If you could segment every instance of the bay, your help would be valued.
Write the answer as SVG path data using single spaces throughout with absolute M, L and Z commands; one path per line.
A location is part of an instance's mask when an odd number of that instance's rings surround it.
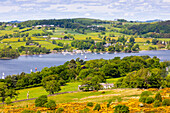
M 161 61 L 170 61 L 170 50 L 154 50 L 150 51 L 141 51 L 138 53 L 125 53 L 101 54 L 97 54 L 91 53 L 80 55 L 82 54 L 74 54 L 72 55 L 68 54 L 64 55 L 60 53 L 54 54 L 39 55 L 27 56 L 21 56 L 16 59 L 8 60 L 0 60 L 0 79 L 2 75 L 3 72 L 6 75 L 4 76 L 16 74 L 20 74 L 21 72 L 30 73 L 31 71 L 35 72 L 35 68 L 37 68 L 37 71 L 41 71 L 44 67 L 48 67 L 61 65 L 65 63 L 66 61 L 70 61 L 71 59 L 75 59 L 79 57 L 80 59 L 86 60 L 99 59 L 103 58 L 104 59 L 112 59 L 115 57 L 120 57 L 122 58 L 126 56 L 140 56 L 147 55 L 151 57 L 157 56 Z M 85 55 L 88 58 L 86 59 L 85 59 Z

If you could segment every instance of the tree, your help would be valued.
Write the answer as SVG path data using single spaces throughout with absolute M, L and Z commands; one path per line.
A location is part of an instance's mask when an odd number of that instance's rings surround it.
M 155 45 L 159 42 L 158 41 L 157 39 L 153 39 L 152 42 L 153 45 Z
M 150 44 L 150 41 L 148 40 L 147 39 L 146 43 Z
M 48 101 L 45 105 L 46 107 L 52 110 L 54 110 L 56 107 L 56 102 L 53 100 L 48 100 Z
M 47 96 L 45 95 L 43 95 L 39 97 L 35 100 L 35 106 L 38 107 L 44 107 L 47 102 Z
M 0 98 L 3 103 L 4 103 L 5 99 L 7 96 L 6 94 L 7 86 L 5 83 L 1 82 L 0 83 L 0 97 L 2 98 Z
M 91 52 L 94 52 L 94 45 L 92 44 L 90 48 Z
M 56 41 L 54 40 L 53 39 L 52 44 L 56 44 Z
M 49 94 L 55 94 L 53 93 L 57 92 L 61 90 L 59 82 L 59 77 L 56 75 L 52 75 L 45 77 L 42 81 L 43 86 L 48 93 L 49 91 Z
M 135 41 L 135 40 L 132 36 L 129 41 L 130 43 L 134 43 Z

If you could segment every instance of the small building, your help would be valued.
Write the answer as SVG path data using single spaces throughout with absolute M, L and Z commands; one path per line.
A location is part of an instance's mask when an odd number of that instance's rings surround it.
M 114 84 L 113 83 L 100 83 L 101 86 L 102 86 L 101 91 L 102 89 L 110 89 L 114 87 Z M 88 86 L 88 85 L 78 85 L 78 90 L 87 90 L 87 89 L 84 89 L 84 87 Z M 88 90 L 91 91 L 95 89 L 93 87 L 91 87 Z M 83 88 L 83 89 L 82 89 Z
M 107 47 L 111 46 L 111 43 L 108 43 L 103 46 Z
M 114 87 L 114 84 L 112 83 L 100 83 L 101 86 L 103 86 L 103 89 L 110 89 Z

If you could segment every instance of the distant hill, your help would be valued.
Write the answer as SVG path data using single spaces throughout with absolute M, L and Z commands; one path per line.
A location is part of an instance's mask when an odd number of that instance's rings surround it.
M 141 21 L 135 21 L 138 22 L 145 22 L 149 23 L 156 22 L 160 22 L 164 20 L 156 19 L 155 20 L 151 20 Z
M 10 21 L 7 23 L 21 23 L 22 21 L 15 20 L 14 21 Z

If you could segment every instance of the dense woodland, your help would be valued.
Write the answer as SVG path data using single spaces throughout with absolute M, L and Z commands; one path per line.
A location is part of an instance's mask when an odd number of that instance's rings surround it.
M 94 85 L 98 87 L 98 84 L 102 82 L 106 82 L 106 78 L 110 78 L 125 77 L 119 80 L 115 87 L 120 87 L 141 88 L 148 88 L 157 87 L 155 88 L 164 87 L 170 87 L 169 77 L 167 77 L 167 73 L 165 69 L 166 67 L 170 65 L 169 62 L 160 62 L 160 60 L 159 59 L 155 57 L 151 58 L 148 56 L 128 56 L 130 57 L 125 57 L 121 60 L 120 57 L 116 57 L 113 59 L 107 60 L 101 59 L 86 61 L 81 60 L 78 58 L 74 60 L 69 61 L 62 65 L 41 69 L 43 70 L 39 72 L 33 72 L 30 74 L 22 73 L 18 75 L 7 76 L 4 81 L 10 89 L 11 88 L 19 89 L 38 86 L 43 85 L 48 85 L 43 83 L 49 81 L 56 81 L 49 84 L 53 85 L 52 84 L 57 82 L 58 86 L 65 85 L 65 83 L 78 80 L 84 82 L 81 84 L 87 84 L 91 85 L 87 87 L 90 87 Z
M 19 57 L 20 55 L 19 51 L 17 49 L 13 49 L 9 47 L 10 48 L 6 48 L 6 47 L 2 49 L 0 49 L 0 58 L 3 59 L 11 59 Z

